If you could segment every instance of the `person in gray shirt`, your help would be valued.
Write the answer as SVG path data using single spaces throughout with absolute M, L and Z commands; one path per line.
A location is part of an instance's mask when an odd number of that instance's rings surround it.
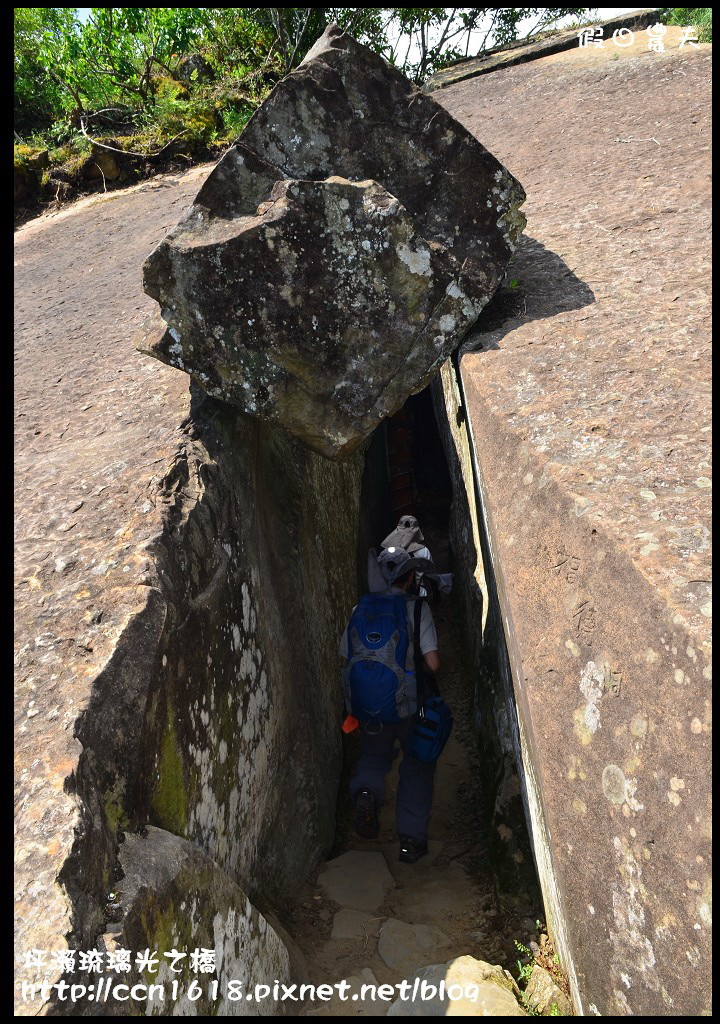
M 396 824 L 400 842 L 400 860 L 411 864 L 427 853 L 427 839 L 432 800 L 435 762 L 422 762 L 407 753 L 406 745 L 415 721 L 414 713 L 394 723 L 360 722 L 360 755 L 349 788 L 354 807 L 354 829 L 363 838 L 376 838 L 379 828 L 377 812 L 383 801 L 385 777 L 397 754 L 396 743 L 403 749 L 403 759 L 400 765 L 396 807 Z M 403 595 L 406 600 L 406 611 L 409 642 L 405 668 L 407 673 L 414 673 L 414 611 L 417 598 L 412 594 L 418 569 L 431 574 L 435 572 L 433 564 L 425 559 L 412 558 L 403 548 L 391 547 L 381 552 L 376 561 L 385 583 L 385 589 L 370 588 L 382 595 Z M 419 645 L 424 669 L 433 676 L 440 667 L 436 629 L 430 607 L 423 600 L 420 620 Z M 347 626 L 340 643 L 340 653 L 347 661 L 350 651 Z

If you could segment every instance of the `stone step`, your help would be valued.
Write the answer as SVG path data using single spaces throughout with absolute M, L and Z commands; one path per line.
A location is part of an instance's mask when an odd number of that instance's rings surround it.
M 381 929 L 383 918 L 375 916 L 356 910 L 348 908 L 343 908 L 334 915 L 331 940 L 345 940 L 359 938 L 363 939 L 369 936 L 377 936 Z
M 366 990 L 365 998 L 362 998 L 362 987 L 369 985 L 377 987 L 379 983 L 373 972 L 368 968 L 364 968 L 357 973 L 346 978 L 348 985 L 344 1000 L 336 990 L 332 999 L 315 1008 L 306 1011 L 301 1015 L 310 1016 L 357 1016 L 386 1015 L 389 1003 L 380 999 L 372 1000 Z
M 380 844 L 379 847 L 386 860 L 389 869 L 396 881 L 406 886 L 416 878 L 426 878 L 431 869 L 435 872 L 434 866 L 443 849 L 444 845 L 443 841 L 430 839 L 428 843 L 428 853 L 414 864 L 409 864 L 399 861 L 400 840 Z
M 378 943 L 378 954 L 387 967 L 404 977 L 410 974 L 420 966 L 430 964 L 437 960 L 438 952 L 450 946 L 452 941 L 442 930 L 434 926 L 425 924 L 409 924 L 394 918 L 388 918 L 382 926 Z
M 385 859 L 381 852 L 350 850 L 333 860 L 326 862 L 318 876 L 318 884 L 327 896 L 346 908 L 372 913 L 382 905 L 388 893 L 395 888 L 396 884 L 389 870 Z

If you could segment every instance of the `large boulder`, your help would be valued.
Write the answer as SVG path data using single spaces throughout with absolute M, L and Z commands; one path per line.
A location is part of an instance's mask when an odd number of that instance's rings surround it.
M 443 963 L 423 967 L 408 977 L 408 986 L 389 1007 L 387 1016 L 527 1016 L 527 1012 L 520 1004 L 520 991 L 509 973 L 499 966 L 465 955 Z
M 98 146 L 94 146 L 91 155 L 83 165 L 82 170 L 83 177 L 89 180 L 116 180 L 120 175 L 120 169 L 116 155 L 109 151 Z
M 536 963 L 533 968 L 524 993 L 525 1003 L 538 1015 L 555 1015 L 568 1016 L 575 1015 L 570 1000 L 547 970 Z
M 501 282 L 526 218 L 518 210 L 525 197 L 521 186 L 495 158 L 431 98 L 418 91 L 399 71 L 331 25 L 296 71 L 279 83 L 207 180 L 188 213 L 151 254 L 144 267 L 144 289 L 159 302 L 168 330 L 141 341 L 142 350 L 191 374 L 207 391 L 261 418 L 276 421 L 325 456 L 338 459 L 350 454 L 383 418 L 398 410 L 410 392 L 420 389 L 458 343 Z
M 205 852 L 187 840 L 150 825 L 143 836 L 128 834 L 119 849 L 120 879 L 108 907 L 109 924 L 102 938 L 107 960 L 120 958 L 119 950 L 131 950 L 132 971 L 119 978 L 110 971 L 107 978 L 123 982 L 130 987 L 144 983 L 130 999 L 109 998 L 109 1015 L 255 1015 L 283 1015 L 284 1007 L 276 997 L 270 998 L 273 983 L 291 983 L 290 957 L 280 937 L 237 885 Z M 138 952 L 148 949 L 155 959 L 142 972 L 135 961 Z M 206 953 L 206 964 L 199 967 L 193 956 L 198 949 Z M 258 985 L 266 997 L 251 1001 Z
M 211 65 L 198 53 L 191 53 L 181 59 L 178 65 L 177 72 L 177 77 L 181 82 L 192 83 L 211 83 L 215 81 L 215 73 Z

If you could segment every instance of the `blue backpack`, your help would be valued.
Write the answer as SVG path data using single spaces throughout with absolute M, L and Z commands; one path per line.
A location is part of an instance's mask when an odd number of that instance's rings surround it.
M 352 614 L 348 626 L 348 659 L 343 674 L 343 689 L 348 712 L 359 720 L 386 723 L 400 722 L 415 712 L 417 704 L 415 674 L 405 670 L 409 642 L 406 614 L 406 598 L 401 595 L 380 595 L 372 593 L 362 597 Z

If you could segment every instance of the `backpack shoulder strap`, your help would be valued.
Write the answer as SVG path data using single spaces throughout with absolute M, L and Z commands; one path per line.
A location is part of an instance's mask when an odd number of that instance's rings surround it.
M 415 601 L 413 616 L 413 630 L 414 660 L 417 685 L 418 705 L 430 696 L 436 696 L 440 694 L 433 675 L 425 669 L 424 658 L 420 646 L 422 607 L 425 602 L 425 598 L 419 596 Z
M 422 606 L 425 600 L 421 597 L 417 597 L 414 602 L 413 617 L 413 637 L 415 673 L 417 685 L 417 693 L 418 705 L 420 705 L 427 695 L 426 676 L 420 644 Z
M 420 636 L 421 626 L 422 606 L 425 598 L 417 597 L 414 602 L 413 621 L 413 638 L 416 661 L 422 657 L 420 649 Z

